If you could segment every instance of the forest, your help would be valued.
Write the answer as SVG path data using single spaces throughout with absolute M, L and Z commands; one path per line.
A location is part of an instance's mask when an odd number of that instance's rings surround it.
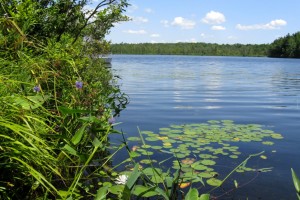
M 270 44 L 227 44 L 205 43 L 145 43 L 131 44 L 127 43 L 111 44 L 111 50 L 113 54 L 141 54 L 164 55 L 188 55 L 211 56 L 237 56 L 260 57 L 268 57 L 291 58 L 300 58 L 300 31 L 292 35 L 289 34 L 283 37 L 277 39 Z
M 298 32 L 291 35 L 289 34 L 284 37 L 281 37 L 277 39 L 271 44 L 269 48 L 268 55 L 269 57 L 288 58 L 300 58 L 300 32 Z
M 112 44 L 111 49 L 113 54 L 145 54 L 168 55 L 189 55 L 212 56 L 267 56 L 268 50 L 269 45 L 264 44 L 260 45 L 255 45 L 249 44 L 245 45 L 239 44 L 228 45 L 230 44 L 200 43 L 150 43 L 130 44 L 123 43 L 119 44 Z

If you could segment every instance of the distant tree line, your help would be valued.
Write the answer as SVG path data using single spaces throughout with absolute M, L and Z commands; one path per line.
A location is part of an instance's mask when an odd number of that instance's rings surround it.
M 263 57 L 266 56 L 270 57 L 289 58 L 300 58 L 300 31 L 292 35 L 289 34 L 283 37 L 279 38 L 275 40 L 270 44 L 227 44 L 205 43 L 147 43 L 131 44 L 127 43 L 111 44 L 111 50 L 113 54 L 143 54 L 166 55 L 190 55 L 213 56 L 259 56 Z
M 233 44 L 231 45 L 227 44 L 205 43 L 143 43 L 135 44 L 123 43 L 118 44 L 111 44 L 111 50 L 113 54 L 142 54 L 165 55 L 190 55 L 213 56 L 268 56 L 269 44 L 245 44 L 247 45 L 239 44 Z
M 291 35 L 289 34 L 284 37 L 279 38 L 274 41 L 270 46 L 268 54 L 269 57 L 289 58 L 300 58 L 300 32 L 298 32 L 296 33 Z

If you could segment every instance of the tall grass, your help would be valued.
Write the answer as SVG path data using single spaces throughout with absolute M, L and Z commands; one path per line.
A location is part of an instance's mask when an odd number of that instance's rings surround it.
M 113 132 L 109 119 L 113 116 L 118 115 L 128 102 L 126 95 L 121 92 L 115 81 L 112 71 L 98 59 L 92 58 L 84 52 L 83 39 L 72 44 L 73 40 L 69 35 L 63 34 L 59 43 L 50 37 L 46 45 L 33 38 L 27 37 L 14 19 L 1 17 L 0 23 L 1 29 L 0 36 L 1 54 L 0 63 L 0 170 L 0 199 L 42 199 L 93 198 L 96 194 L 97 188 L 91 189 L 108 176 L 111 156 L 108 150 L 109 144 L 108 135 Z M 103 170 L 106 174 L 99 174 Z

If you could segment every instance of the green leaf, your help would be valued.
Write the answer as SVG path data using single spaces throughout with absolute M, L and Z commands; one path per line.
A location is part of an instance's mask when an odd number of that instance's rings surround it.
M 122 200 L 130 200 L 131 192 L 127 185 L 126 184 L 122 193 Z
M 155 187 L 155 191 L 160 195 L 164 197 L 165 200 L 169 200 L 169 198 L 165 191 L 164 191 L 160 188 L 159 187 Z
M 126 185 L 130 190 L 131 190 L 137 180 L 141 174 L 141 173 L 139 170 L 138 172 L 139 164 L 136 164 L 133 171 L 128 178 Z
M 97 190 L 97 194 L 96 195 L 95 200 L 105 200 L 106 198 L 106 196 L 108 192 L 108 186 L 103 186 L 105 187 L 101 187 L 101 188 Z
M 63 147 L 63 151 L 64 150 L 68 151 L 66 152 L 72 155 L 78 156 L 78 154 L 76 150 L 67 144 Z
M 15 103 L 16 105 L 20 105 L 23 109 L 28 110 L 35 109 L 41 106 L 50 96 L 46 95 L 46 96 L 37 95 L 35 96 L 29 96 L 25 97 L 21 96 L 19 97 L 17 96 L 12 98 L 11 101 Z
M 204 165 L 214 165 L 217 163 L 215 161 L 211 160 L 204 160 L 200 162 Z
M 235 188 L 238 188 L 238 183 L 235 179 L 234 182 Z
M 221 186 L 222 182 L 221 180 L 215 178 L 211 178 L 207 180 L 207 184 L 209 185 L 218 187 Z
M 133 194 L 139 197 L 143 197 L 147 198 L 159 195 L 159 193 L 154 190 L 156 189 L 152 187 L 148 187 L 140 185 L 137 185 L 134 187 Z
M 142 140 L 138 137 L 128 137 L 127 140 L 130 141 L 139 141 Z
M 194 200 L 198 199 L 198 194 L 199 196 L 198 190 L 194 188 L 191 188 L 187 194 L 185 198 L 185 200 Z
M 201 194 L 201 195 L 198 200 L 210 200 L 210 194 Z
M 71 142 L 75 145 L 76 145 L 81 141 L 84 131 L 87 126 L 87 124 L 85 124 L 80 128 L 78 129 L 73 137 L 72 136 Z
M 300 193 L 300 181 L 293 169 L 294 168 L 291 168 L 292 176 L 294 185 L 297 192 L 298 193 Z
M 97 148 L 101 146 L 102 145 L 101 141 L 96 138 L 95 138 L 92 143 L 95 148 Z
M 125 186 L 123 185 L 115 185 L 111 187 L 107 190 L 111 193 L 117 195 L 121 194 L 123 191 Z

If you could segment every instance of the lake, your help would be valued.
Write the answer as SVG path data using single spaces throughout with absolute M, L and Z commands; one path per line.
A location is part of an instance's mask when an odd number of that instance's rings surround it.
M 259 58 L 239 57 L 212 57 L 190 56 L 130 55 L 113 55 L 112 68 L 115 74 L 121 77 L 120 83 L 122 91 L 128 94 L 130 98 L 130 103 L 117 120 L 120 124 L 115 128 L 126 133 L 126 137 L 139 136 L 138 129 L 156 132 L 162 127 L 168 127 L 172 124 L 185 124 L 202 123 L 211 120 L 232 120 L 237 124 L 260 124 L 277 133 L 281 133 L 285 139 L 275 141 L 274 145 L 263 145 L 255 143 L 239 143 L 242 153 L 240 160 L 225 160 L 221 166 L 233 168 L 250 154 L 257 153 L 264 150 L 268 159 L 254 158 L 255 166 L 260 167 L 273 167 L 272 171 L 260 174 L 252 180 L 251 175 L 244 177 L 240 174 L 242 183 L 248 183 L 228 195 L 223 195 L 220 199 L 270 199 L 296 199 L 295 190 L 293 185 L 290 170 L 291 166 L 300 175 L 300 81 L 300 60 L 292 59 Z M 115 134 L 110 140 L 115 141 L 121 140 L 121 136 Z M 223 190 L 228 191 L 232 188 L 228 186 Z M 122 152 L 119 156 L 126 153 Z

